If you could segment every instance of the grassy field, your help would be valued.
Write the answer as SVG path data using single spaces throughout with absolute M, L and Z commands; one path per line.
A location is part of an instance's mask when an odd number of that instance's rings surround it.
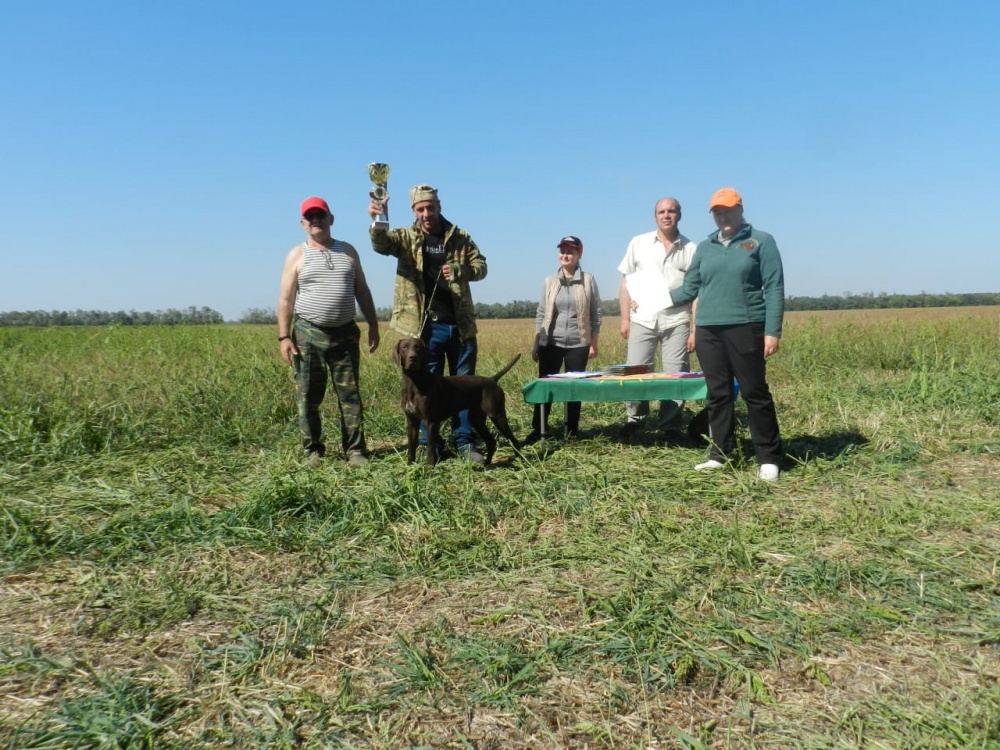
M 759 483 L 749 459 L 716 475 L 695 474 L 703 447 L 665 445 L 652 434 L 621 440 L 622 404 L 584 404 L 582 439 L 529 449 L 521 462 L 501 440 L 496 466 L 483 471 L 453 459 L 432 468 L 405 465 L 399 374 L 389 361 L 393 333 L 361 365 L 372 463 L 359 469 L 331 459 L 315 470 L 301 465 L 289 370 L 278 358 L 274 329 L 243 326 L 155 328 L 0 329 L 0 748 L 1000 748 L 1000 308 L 961 309 L 791 314 L 769 374 L 790 459 L 779 484 Z M 532 341 L 531 321 L 486 321 L 480 328 L 480 372 L 493 372 Z M 533 363 L 525 357 L 504 380 L 514 432 L 526 435 L 531 414 L 517 391 L 533 377 Z M 607 319 L 599 365 L 625 361 L 624 344 Z M 331 397 L 325 414 L 336 446 L 336 408 Z

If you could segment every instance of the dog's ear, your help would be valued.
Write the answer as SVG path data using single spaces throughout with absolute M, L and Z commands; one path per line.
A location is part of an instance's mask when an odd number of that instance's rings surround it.
M 405 341 L 402 339 L 398 341 L 393 349 L 392 360 L 397 366 L 401 365 L 401 346 Z

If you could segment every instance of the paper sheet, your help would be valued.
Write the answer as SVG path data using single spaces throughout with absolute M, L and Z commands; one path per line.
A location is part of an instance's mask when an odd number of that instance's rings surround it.
M 637 313 L 646 314 L 657 312 L 671 306 L 671 301 L 668 287 L 664 278 L 658 274 L 628 274 L 626 278 L 626 287 L 632 300 L 636 302 L 638 306 Z

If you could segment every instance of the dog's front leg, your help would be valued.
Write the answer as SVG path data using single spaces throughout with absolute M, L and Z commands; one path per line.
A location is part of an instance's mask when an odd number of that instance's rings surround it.
M 407 418 L 407 463 L 412 464 L 415 460 L 416 453 L 419 437 L 420 420 L 408 415 Z
M 427 460 L 427 464 L 433 466 L 439 461 L 438 449 L 440 430 L 440 422 L 433 422 L 425 421 L 427 437 L 426 454 Z

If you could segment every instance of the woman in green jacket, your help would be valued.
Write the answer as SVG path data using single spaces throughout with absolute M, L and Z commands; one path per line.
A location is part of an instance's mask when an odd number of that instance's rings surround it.
M 695 466 L 699 472 L 720 469 L 734 450 L 734 408 L 731 383 L 736 379 L 748 410 L 748 421 L 760 480 L 777 481 L 783 456 L 779 429 L 773 399 L 766 380 L 766 359 L 778 351 L 784 310 L 784 287 L 782 262 L 776 243 L 770 234 L 755 229 L 744 221 L 742 196 L 732 188 L 722 188 L 711 197 L 710 208 L 718 230 L 699 244 L 681 287 L 670 292 L 674 304 L 683 304 L 697 298 L 698 302 L 695 317 L 695 347 L 707 385 L 711 446 L 708 460 Z

